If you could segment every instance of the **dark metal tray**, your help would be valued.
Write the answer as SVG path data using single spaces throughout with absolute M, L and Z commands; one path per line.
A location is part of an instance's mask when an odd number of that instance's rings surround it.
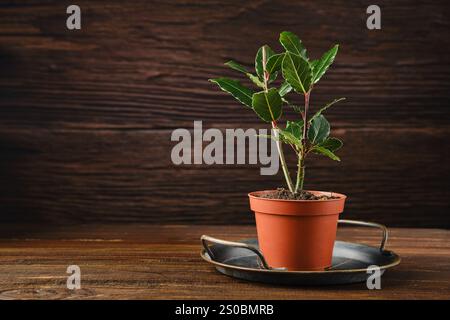
M 382 240 L 379 248 L 359 244 L 340 241 L 336 241 L 333 252 L 332 266 L 324 271 L 291 271 L 281 268 L 274 269 L 268 266 L 263 255 L 259 250 L 257 239 L 248 239 L 237 242 L 226 241 L 204 235 L 200 238 L 204 247 L 200 256 L 206 261 L 214 265 L 217 270 L 223 274 L 240 279 L 274 284 L 295 285 L 319 285 L 342 284 L 361 282 L 365 282 L 369 276 L 368 267 L 375 265 L 379 267 L 382 275 L 387 269 L 399 264 L 401 259 L 398 255 L 391 251 L 385 250 L 388 234 L 387 227 L 376 223 L 348 220 L 339 220 L 339 224 L 348 224 L 380 228 L 383 232 Z

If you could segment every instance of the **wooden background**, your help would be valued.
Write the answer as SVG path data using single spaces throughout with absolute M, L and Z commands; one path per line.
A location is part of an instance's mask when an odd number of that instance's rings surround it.
M 341 43 L 340 51 L 334 65 L 312 94 L 312 109 L 338 97 L 347 97 L 347 101 L 330 109 L 328 115 L 334 134 L 344 140 L 340 164 L 326 159 L 309 160 L 306 188 L 338 191 L 349 196 L 345 217 L 377 221 L 393 226 L 450 227 L 449 208 L 449 121 L 450 86 L 449 1 L 376 1 L 382 9 L 382 30 L 371 31 L 366 28 L 366 8 L 374 1 L 191 1 L 183 0 L 161 1 L 75 1 L 82 8 L 82 31 L 68 31 L 65 26 L 66 8 L 72 1 L 20 0 L 0 2 L 0 222 L 55 224 L 139 222 L 162 223 L 252 223 L 246 192 L 279 186 L 283 176 L 260 176 L 258 165 L 205 166 L 174 166 L 170 159 L 172 129 L 181 128 L 192 129 L 194 120 L 203 120 L 204 128 L 262 128 L 255 115 L 206 81 L 210 77 L 235 75 L 221 64 L 231 58 L 250 66 L 258 47 L 266 43 L 279 51 L 277 40 L 280 31 L 289 30 L 300 34 L 312 56 L 316 57 L 335 43 Z

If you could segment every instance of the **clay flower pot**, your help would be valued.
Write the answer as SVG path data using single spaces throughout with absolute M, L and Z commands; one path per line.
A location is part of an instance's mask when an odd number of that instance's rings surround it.
M 274 191 L 272 190 L 253 192 L 249 194 L 251 210 L 255 212 L 257 230 L 259 246 L 269 266 L 273 268 L 287 268 L 290 272 L 295 270 L 316 271 L 323 270 L 331 266 L 332 254 L 336 235 L 338 216 L 343 212 L 346 196 L 342 194 L 332 193 L 338 199 L 320 200 L 284 200 L 261 198 L 260 195 Z M 309 191 L 316 195 L 330 195 L 330 192 Z

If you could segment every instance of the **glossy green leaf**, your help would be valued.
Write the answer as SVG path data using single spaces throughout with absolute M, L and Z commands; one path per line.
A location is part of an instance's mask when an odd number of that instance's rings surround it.
M 286 53 L 282 63 L 282 68 L 283 76 L 296 92 L 305 94 L 309 91 L 312 80 L 312 71 L 309 62 L 303 58 L 294 54 Z
M 279 41 L 286 51 L 302 57 L 306 60 L 308 60 L 307 56 L 306 55 L 306 50 L 303 45 L 301 40 L 298 37 L 298 36 L 291 32 L 285 31 L 280 34 L 280 36 Z
M 302 120 L 298 121 L 287 121 L 285 130 L 281 129 L 279 130 L 279 134 L 282 142 L 290 144 L 297 147 L 297 150 L 299 150 L 303 147 L 302 144 L 303 122 Z
M 265 48 L 266 52 L 266 65 L 269 58 L 276 54 L 274 52 L 268 45 L 264 45 L 263 47 L 259 48 L 255 58 L 255 69 L 257 74 L 260 79 L 263 79 L 264 77 L 263 57 L 263 48 Z
M 328 51 L 318 60 L 316 60 L 312 62 L 313 72 L 313 83 L 317 83 L 333 62 L 338 51 L 338 45 L 336 45 Z
M 263 89 L 264 89 L 264 83 L 256 76 L 250 73 L 246 73 L 246 74 L 251 81 L 257 86 Z
M 308 135 L 308 139 L 312 145 L 320 144 L 320 143 L 324 142 L 327 137 L 329 136 L 330 130 L 330 125 L 323 115 L 320 115 L 314 119 L 310 124 L 307 134 Z
M 290 121 L 288 120 L 286 124 L 286 126 L 285 131 L 286 131 L 290 132 L 293 136 L 299 140 L 301 140 L 303 135 L 303 120 L 295 121 Z
M 340 158 L 337 156 L 331 151 L 323 147 L 318 146 L 314 146 L 316 147 L 313 147 L 312 151 L 315 153 L 321 154 L 326 156 L 336 161 L 340 161 Z
M 248 71 L 245 67 L 238 63 L 232 60 L 229 61 L 224 64 L 226 65 L 232 69 L 233 69 L 240 72 L 244 73 L 248 73 Z
M 277 71 L 271 74 L 270 75 L 268 82 L 269 83 L 274 82 L 272 81 L 276 80 L 277 76 L 278 76 L 278 72 Z
M 278 119 L 281 115 L 282 111 L 282 101 L 277 89 L 273 88 L 267 92 L 263 91 L 253 94 L 252 101 L 252 105 L 254 110 L 258 115 L 261 119 L 267 122 L 271 122 Z
M 239 81 L 234 80 L 226 78 L 209 79 L 209 81 L 215 83 L 224 91 L 232 95 L 233 97 L 246 106 L 252 108 L 252 99 L 253 91 L 241 85 Z
M 311 122 L 317 117 L 323 113 L 323 112 L 336 103 L 340 101 L 342 101 L 346 99 L 344 98 L 338 98 L 340 99 L 336 99 L 326 105 L 320 109 L 313 115 L 309 121 L 310 122 Z
M 252 74 L 243 66 L 236 62 L 232 60 L 229 61 L 224 64 L 228 66 L 232 69 L 240 72 L 243 73 L 257 86 L 264 89 L 264 83 L 256 76 Z
M 335 138 L 328 138 L 323 142 L 318 145 L 319 146 L 325 148 L 333 152 L 339 149 L 343 146 L 343 142 L 339 139 Z
M 297 139 L 291 132 L 284 130 L 280 129 L 279 132 L 279 136 L 281 141 L 288 144 L 295 146 L 299 149 L 302 147 L 301 142 L 301 140 Z
M 302 146 L 301 141 L 294 137 L 291 133 L 281 129 L 279 129 L 277 135 L 267 135 L 262 134 L 258 135 L 255 136 L 260 137 L 274 140 L 275 141 L 280 141 L 284 143 L 292 145 L 297 147 L 297 150 L 300 150 Z
M 292 88 L 290 84 L 286 81 L 285 80 L 281 86 L 280 85 L 279 92 L 280 96 L 284 97 L 287 94 L 292 91 Z
M 266 70 L 269 74 L 273 74 L 273 73 L 278 71 L 281 69 L 281 65 L 284 57 L 284 53 L 280 53 L 282 54 L 275 54 L 270 57 L 267 61 Z

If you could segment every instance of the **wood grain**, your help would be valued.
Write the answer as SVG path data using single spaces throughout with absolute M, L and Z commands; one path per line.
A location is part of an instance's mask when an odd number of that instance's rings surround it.
M 82 9 L 82 31 L 68 31 L 65 27 L 67 1 L 9 1 L 0 5 L 0 180 L 1 222 L 43 222 L 52 224 L 73 223 L 126 222 L 252 223 L 248 213 L 246 192 L 279 186 L 282 177 L 260 177 L 256 166 L 176 167 L 169 162 L 171 130 L 182 127 L 192 128 L 193 120 L 203 120 L 208 128 L 260 127 L 256 116 L 216 89 L 207 79 L 221 75 L 236 76 L 221 64 L 231 58 L 250 67 L 257 48 L 266 42 L 278 51 L 277 37 L 281 30 L 291 30 L 300 34 L 313 58 L 335 43 L 340 43 L 340 51 L 334 65 L 312 94 L 312 108 L 316 108 L 337 97 L 345 96 L 348 100 L 330 110 L 329 117 L 336 134 L 344 139 L 343 162 L 339 165 L 322 160 L 310 165 L 307 174 L 307 187 L 347 193 L 349 197 L 347 217 L 378 221 L 397 226 L 449 227 L 448 207 L 450 170 L 448 152 L 450 86 L 449 1 L 378 1 L 382 11 L 382 31 L 368 31 L 365 25 L 367 3 L 363 1 L 226 1 L 218 0 L 197 2 L 180 0 L 170 1 L 77 1 Z
M 382 278 L 382 290 L 368 290 L 364 283 L 340 286 L 306 287 L 273 286 L 237 280 L 221 275 L 200 258 L 200 234 L 207 234 L 231 240 L 236 240 L 255 236 L 254 228 L 247 226 L 189 226 L 145 225 L 141 224 L 109 226 L 92 224 L 87 226 L 70 227 L 37 230 L 15 225 L 1 226 L 0 239 L 0 299 L 250 299 L 450 299 L 450 231 L 435 229 L 392 229 L 388 248 L 401 255 L 402 261 L 400 265 L 388 271 Z M 378 231 L 362 228 L 342 228 L 337 238 L 377 246 L 381 238 Z M 81 290 L 66 290 L 67 275 L 66 270 L 69 264 L 78 264 L 81 269 Z M 15 234 L 13 238 L 6 236 L 9 232 Z
M 248 205 L 247 193 L 256 187 L 262 190 L 278 186 L 282 178 L 281 169 L 277 176 L 260 176 L 258 165 L 173 165 L 170 158 L 170 149 L 175 143 L 170 141 L 170 131 L 119 131 L 111 130 L 54 132 L 47 130 L 23 131 L 19 136 L 16 131 L 10 132 L 0 130 L 1 136 L 10 143 L 1 147 L 8 149 L 10 157 L 0 163 L 4 176 L 8 177 L 0 187 L 0 198 L 3 205 L 3 219 L 11 221 L 65 224 L 69 223 L 122 222 L 162 222 L 181 223 L 186 220 L 195 223 L 254 223 Z M 403 130 L 394 131 L 347 129 L 336 131 L 336 136 L 346 141 L 346 147 L 339 153 L 343 161 L 339 163 L 315 156 L 316 164 L 307 169 L 307 187 L 326 190 L 338 190 L 349 195 L 345 217 L 376 221 L 388 224 L 419 225 L 432 226 L 440 219 L 442 227 L 449 227 L 447 215 L 448 207 L 447 173 L 427 168 L 428 163 L 441 161 L 433 151 L 434 143 L 446 144 L 446 131 L 433 132 L 422 130 L 405 135 Z M 424 189 L 438 190 L 424 199 L 420 197 Z M 378 143 L 385 144 L 384 153 L 370 147 Z M 418 153 L 424 155 L 411 162 Z M 389 143 L 395 139 L 395 146 Z

